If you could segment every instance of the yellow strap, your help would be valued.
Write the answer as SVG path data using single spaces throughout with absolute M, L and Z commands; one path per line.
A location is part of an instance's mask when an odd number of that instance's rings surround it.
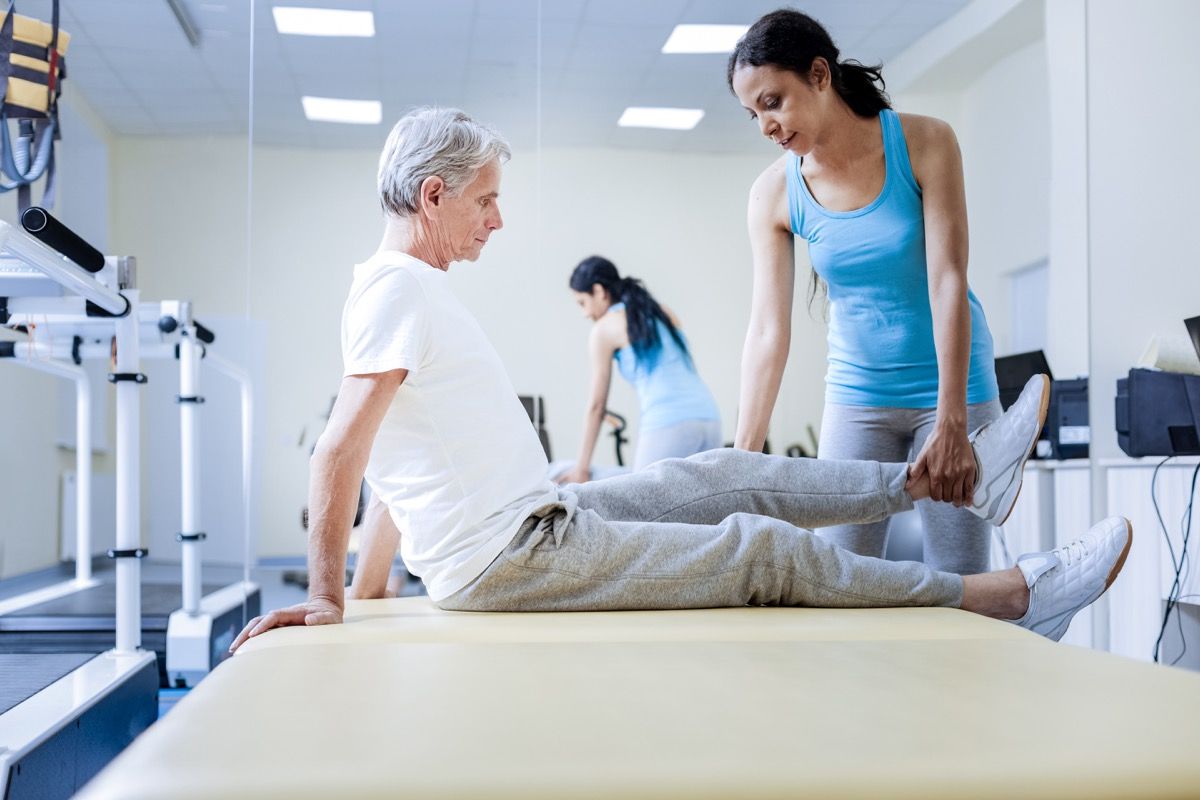
M 48 47 L 53 33 L 52 25 L 43 21 L 18 14 L 13 14 L 13 32 L 14 40 L 42 47 Z M 66 55 L 71 36 L 60 28 L 58 34 L 58 51 L 60 55 Z
M 22 67 L 49 74 L 49 65 L 47 61 L 30 57 L 15 53 L 11 54 L 11 63 L 15 66 Z
M 8 83 L 8 91 L 4 103 L 31 109 L 43 113 L 48 110 L 49 100 L 47 86 L 11 76 Z

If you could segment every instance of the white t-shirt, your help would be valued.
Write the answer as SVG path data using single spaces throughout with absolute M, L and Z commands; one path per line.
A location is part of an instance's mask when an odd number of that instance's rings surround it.
M 408 375 L 385 414 L 370 454 L 365 476 L 373 492 L 387 505 L 402 535 L 401 553 L 408 569 L 423 580 L 434 601 L 452 595 L 482 573 L 511 540 L 522 522 L 538 507 L 557 500 L 556 486 L 546 478 L 547 462 L 539 441 L 497 354 L 475 319 L 449 289 L 446 273 L 402 252 L 386 251 L 355 267 L 353 283 L 343 312 L 342 343 L 345 376 L 408 369 Z

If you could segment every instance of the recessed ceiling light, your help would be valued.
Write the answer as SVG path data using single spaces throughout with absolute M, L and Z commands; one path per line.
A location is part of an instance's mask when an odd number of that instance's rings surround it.
M 698 53 L 725 53 L 732 52 L 738 40 L 747 32 L 748 26 L 742 25 L 693 24 L 682 24 L 676 26 L 660 51 L 665 54 Z
M 373 13 L 369 11 L 358 11 L 335 9 L 276 6 L 272 8 L 277 31 L 281 34 L 317 36 L 373 37 L 375 33 Z
M 695 127 L 703 117 L 705 112 L 701 109 L 638 107 L 627 107 L 618 122 L 619 127 L 645 127 L 678 130 L 689 130 Z
M 303 96 L 302 101 L 305 114 L 309 120 L 358 124 L 380 124 L 382 117 L 381 101 L 373 100 L 357 100 Z

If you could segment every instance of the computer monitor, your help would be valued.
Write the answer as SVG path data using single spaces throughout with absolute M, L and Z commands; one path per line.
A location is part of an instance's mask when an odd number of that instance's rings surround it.
M 1189 333 L 1192 342 L 1199 358 L 1200 356 L 1200 316 L 1197 316 L 1183 320 Z
M 1002 406 L 1005 410 L 1015 401 L 1030 378 L 1037 374 L 1046 374 L 1049 378 L 1053 377 L 1043 350 L 1037 350 L 1001 357 L 995 359 L 995 368 L 999 391 L 999 398 Z

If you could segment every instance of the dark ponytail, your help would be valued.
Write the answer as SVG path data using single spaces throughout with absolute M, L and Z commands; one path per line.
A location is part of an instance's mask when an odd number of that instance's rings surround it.
M 882 65 L 866 66 L 855 60 L 839 61 L 839 52 L 825 28 L 813 18 L 793 9 L 780 9 L 764 16 L 752 25 L 736 46 L 727 64 L 727 82 L 732 92 L 734 72 L 741 67 L 773 66 L 791 71 L 807 79 L 815 58 L 821 57 L 829 64 L 832 87 L 857 116 L 876 117 L 881 110 L 891 107 L 881 72 Z
M 622 279 L 612 261 L 599 256 L 591 256 L 580 262 L 572 273 L 569 283 L 571 290 L 590 294 L 594 285 L 599 284 L 608 295 L 612 303 L 625 303 L 627 334 L 638 361 L 649 369 L 653 369 L 661 352 L 662 343 L 657 324 L 662 322 L 686 358 L 690 361 L 690 354 L 682 335 L 659 304 L 638 279 L 626 276 Z

